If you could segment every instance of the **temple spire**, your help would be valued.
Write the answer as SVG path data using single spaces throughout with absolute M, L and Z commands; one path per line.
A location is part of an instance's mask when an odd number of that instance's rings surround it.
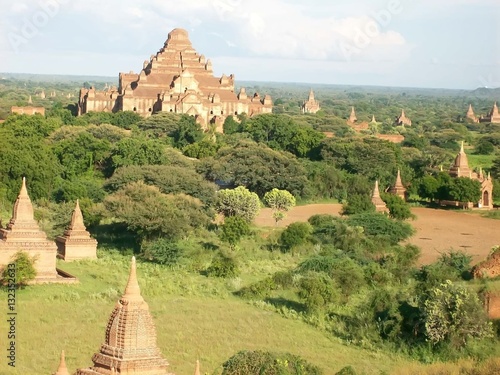
M 400 169 L 398 169 L 397 174 L 396 182 L 396 186 L 403 186 L 401 178 Z
M 357 119 L 354 107 L 353 105 L 351 108 L 351 113 L 349 118 L 349 122 L 353 123 L 357 121 Z
M 379 185 L 379 181 L 377 179 L 375 182 L 375 185 L 372 196 L 373 197 L 375 198 L 380 197 Z
M 83 219 L 83 216 L 80 208 L 79 201 L 78 199 L 77 199 L 75 208 L 73 212 L 69 228 L 71 230 L 86 230 Z
M 465 153 L 464 148 L 464 141 L 461 141 L 461 146 L 460 153 Z
M 62 350 L 60 358 L 60 361 L 59 366 L 55 374 L 53 375 L 69 375 L 69 372 L 66 365 L 65 359 L 65 355 L 64 350 Z
M 132 258 L 131 265 L 128 282 L 126 287 L 125 292 L 122 298 L 123 300 L 134 301 L 143 301 L 141 294 L 140 289 L 137 278 L 136 269 L 136 260 L 134 255 Z
M 194 375 L 201 375 L 200 367 L 200 363 L 198 359 L 196 362 L 196 366 L 195 370 Z
M 385 212 L 387 211 L 387 207 L 385 203 L 381 198 L 380 195 L 379 186 L 379 182 L 380 181 L 376 180 L 371 200 L 376 209 L 377 212 Z

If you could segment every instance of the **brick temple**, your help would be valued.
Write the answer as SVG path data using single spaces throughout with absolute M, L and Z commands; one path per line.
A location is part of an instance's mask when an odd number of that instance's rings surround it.
M 262 97 L 257 93 L 248 96 L 244 87 L 236 94 L 234 75 L 214 77 L 212 63 L 193 48 L 186 30 L 178 28 L 171 31 L 163 47 L 148 60 L 144 61 L 143 68 L 139 74 L 132 72 L 119 74 L 119 88 L 110 87 L 103 91 L 98 91 L 94 88 L 80 90 L 79 105 L 79 113 L 83 114 L 92 111 L 103 112 L 133 111 L 143 116 L 149 116 L 154 113 L 165 112 L 188 114 L 194 116 L 199 124 L 206 129 L 211 124 L 216 124 L 218 130 L 222 131 L 223 121 L 229 116 L 245 113 L 249 116 L 272 112 L 272 101 L 269 95 Z

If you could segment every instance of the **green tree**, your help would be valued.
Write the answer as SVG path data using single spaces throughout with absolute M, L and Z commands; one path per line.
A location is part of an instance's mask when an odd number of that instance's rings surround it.
M 221 225 L 219 237 L 220 237 L 221 241 L 226 242 L 230 245 L 233 250 L 242 238 L 250 233 L 250 228 L 247 220 L 239 216 L 232 216 L 225 218 L 224 223 Z
M 264 200 L 267 206 L 273 210 L 273 216 L 276 224 L 285 217 L 285 213 L 295 206 L 296 202 L 295 197 L 286 190 L 280 190 L 275 188 L 264 195 Z
M 202 140 L 185 146 L 182 150 L 184 155 L 194 158 L 201 159 L 214 156 L 216 154 L 219 147 L 218 144 L 206 138 Z
M 249 222 L 253 221 L 257 215 L 260 209 L 260 201 L 258 195 L 241 186 L 234 189 L 227 189 L 221 190 L 217 193 L 216 204 L 215 204 L 217 212 L 224 215 L 225 217 L 238 216 Z
M 222 375 L 321 375 L 323 372 L 317 367 L 309 363 L 300 357 L 287 353 L 275 353 L 260 351 L 241 351 L 227 360 L 222 366 L 223 368 Z
M 380 195 L 386 204 L 389 211 L 389 216 L 394 219 L 401 220 L 405 220 L 416 217 L 411 212 L 410 205 L 406 202 L 399 196 L 392 194 L 384 194 Z
M 443 342 L 450 343 L 453 347 L 458 348 L 462 347 L 471 339 L 489 337 L 493 334 L 491 322 L 489 323 L 485 312 L 476 294 L 472 293 L 464 287 L 453 284 L 450 280 L 432 289 L 427 297 L 423 302 L 423 308 L 426 338 L 434 345 Z
M 150 241 L 161 237 L 170 240 L 175 240 L 185 237 L 195 229 L 207 226 L 211 219 L 203 209 L 203 205 L 200 200 L 183 194 L 169 195 L 162 194 L 157 187 L 146 185 L 142 182 L 132 182 L 108 197 L 103 201 L 109 218 L 125 223 L 127 227 L 131 232 L 135 233 L 140 241 Z
M 10 264 L 14 264 L 16 268 L 6 267 L 4 268 L 1 276 L 1 280 L 3 284 L 7 284 L 11 278 L 15 279 L 15 285 L 18 287 L 27 285 L 31 280 L 35 279 L 36 275 L 35 263 L 38 257 L 30 257 L 27 253 L 22 251 L 18 251 L 11 259 Z
M 167 239 L 161 238 L 148 242 L 144 242 L 141 246 L 142 257 L 147 260 L 153 262 L 169 266 L 173 266 L 177 264 L 182 257 L 183 253 L 181 248 L 177 243 Z
M 120 141 L 116 144 L 111 156 L 111 165 L 113 170 L 121 166 L 140 165 L 157 165 L 166 163 L 166 158 L 164 150 L 165 146 L 153 140 L 131 138 L 127 138 Z
M 434 176 L 428 175 L 422 178 L 419 183 L 418 188 L 418 193 L 421 198 L 433 200 L 436 198 L 436 195 L 440 186 L 439 182 Z
M 381 213 L 375 212 L 367 212 L 359 214 L 353 215 L 346 219 L 346 223 L 350 226 L 358 226 L 363 227 L 366 234 L 370 236 L 386 239 L 390 244 L 396 244 L 410 237 L 414 233 L 414 229 L 410 224 L 403 222 L 394 220 Z
M 173 131 L 172 135 L 174 142 L 175 147 L 182 149 L 186 146 L 202 140 L 204 135 L 200 125 L 198 124 L 193 116 L 183 115 L 179 121 L 177 128 Z
M 475 180 L 465 177 L 458 177 L 453 180 L 451 184 L 449 192 L 452 198 L 457 201 L 464 203 L 464 208 L 467 208 L 466 202 L 478 202 L 481 197 L 481 184 L 479 181 Z
M 308 182 L 306 176 L 306 171 L 293 155 L 272 150 L 264 145 L 258 145 L 251 141 L 241 140 L 234 146 L 220 148 L 214 158 L 205 158 L 198 167 L 198 171 L 211 181 L 221 181 L 232 187 L 243 186 L 263 197 L 266 192 L 276 188 L 286 190 L 296 196 L 304 196 L 308 194 L 307 189 Z
M 370 195 L 364 194 L 350 194 L 347 198 L 347 202 L 344 203 L 342 207 L 342 215 L 352 215 L 361 213 L 366 212 L 375 212 L 375 207 L 372 202 Z
M 312 226 L 308 223 L 298 222 L 289 224 L 286 229 L 281 233 L 278 241 L 280 245 L 283 252 L 288 252 L 293 248 L 305 244 L 308 240 L 312 232 Z

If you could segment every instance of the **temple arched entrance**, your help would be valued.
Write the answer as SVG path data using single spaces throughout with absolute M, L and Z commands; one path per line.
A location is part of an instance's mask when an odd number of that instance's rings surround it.
M 490 205 L 490 198 L 489 193 L 487 190 L 483 192 L 483 200 L 482 198 L 483 207 L 489 207 Z

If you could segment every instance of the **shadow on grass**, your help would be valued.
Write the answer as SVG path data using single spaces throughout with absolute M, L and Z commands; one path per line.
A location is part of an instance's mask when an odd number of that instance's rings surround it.
M 92 228 L 92 235 L 98 242 L 100 247 L 107 248 L 113 248 L 123 253 L 129 253 L 131 249 L 135 253 L 140 253 L 140 246 L 135 235 L 127 229 L 125 225 L 121 223 L 113 223 L 109 224 L 102 224 Z
M 270 304 L 279 309 L 280 308 L 285 307 L 292 310 L 296 311 L 297 313 L 306 312 L 307 310 L 304 304 L 281 297 L 271 297 L 264 299 L 265 302 Z

